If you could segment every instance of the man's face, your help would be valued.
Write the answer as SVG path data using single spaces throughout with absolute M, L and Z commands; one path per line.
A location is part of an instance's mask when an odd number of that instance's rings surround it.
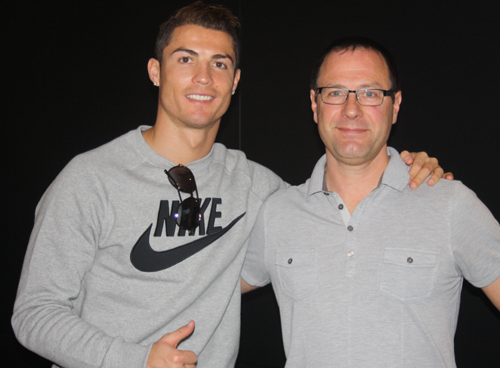
M 232 91 L 236 89 L 239 80 L 240 70 L 235 71 L 235 55 L 231 36 L 226 33 L 193 25 L 185 25 L 175 29 L 170 43 L 163 51 L 163 60 L 161 66 L 153 58 L 148 67 L 151 79 L 160 86 L 159 98 L 158 121 L 166 121 L 181 127 L 200 129 L 210 128 L 219 123 L 222 116 L 226 111 L 230 103 Z
M 386 147 L 392 124 L 396 122 L 401 100 L 401 92 L 396 93 L 394 100 L 386 96 L 381 106 L 362 106 L 357 102 L 355 94 L 350 93 L 346 102 L 342 105 L 330 105 L 322 103 L 321 96 L 315 96 L 315 92 L 311 90 L 312 109 L 314 113 L 314 119 L 317 124 L 321 138 L 326 147 L 327 153 L 340 163 L 351 166 L 356 165 L 361 165 L 372 162 L 379 155 L 387 154 L 382 149 Z M 367 88 L 390 90 L 391 85 L 388 68 L 383 58 L 377 51 L 357 49 L 353 51 L 343 51 L 330 53 L 325 60 L 319 73 L 318 82 L 318 87 L 340 87 L 352 90 Z

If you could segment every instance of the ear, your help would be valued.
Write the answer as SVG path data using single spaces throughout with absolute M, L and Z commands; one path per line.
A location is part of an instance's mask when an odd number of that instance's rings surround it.
M 402 100 L 402 95 L 401 91 L 399 91 L 394 95 L 393 110 L 393 120 L 392 124 L 395 124 L 397 120 L 398 112 L 399 114 L 400 107 Z
M 310 91 L 311 107 L 311 108 L 313 112 L 313 118 L 316 123 L 318 123 L 318 114 L 317 109 L 318 107 L 317 102 L 317 98 L 316 91 L 315 91 L 311 89 Z
M 239 68 L 235 73 L 233 81 L 233 85 L 232 89 L 233 95 L 236 90 L 240 79 L 241 74 L 241 70 Z
M 153 58 L 151 58 L 148 63 L 147 67 L 149 76 L 151 81 L 152 81 L 155 86 L 159 86 L 160 84 L 160 65 L 159 61 Z

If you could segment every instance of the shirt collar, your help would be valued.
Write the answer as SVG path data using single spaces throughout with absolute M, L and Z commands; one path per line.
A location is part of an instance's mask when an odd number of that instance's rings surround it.
M 399 191 L 403 191 L 407 185 L 409 180 L 408 167 L 401 158 L 397 150 L 389 146 L 387 150 L 390 160 L 382 176 L 381 185 L 386 185 Z M 325 175 L 326 159 L 326 153 L 319 160 L 316 164 L 308 184 L 307 199 L 314 194 L 324 192 L 323 188 Z
M 316 164 L 313 170 L 311 177 L 308 182 L 307 196 L 306 201 L 312 195 L 319 192 L 323 193 L 323 188 L 325 175 L 326 161 L 326 154 L 324 154 L 319 160 Z
M 408 172 L 409 168 L 406 164 L 401 158 L 398 151 L 392 147 L 388 147 L 387 149 L 390 159 L 389 163 L 384 172 L 381 183 L 399 191 L 403 191 L 406 187 L 409 181 L 409 177 L 410 177 Z
M 153 165 L 168 170 L 179 163 L 172 162 L 166 158 L 160 155 L 151 148 L 145 140 L 142 134 L 142 132 L 151 128 L 150 126 L 142 125 L 144 126 L 139 126 L 131 136 L 132 144 L 141 155 L 146 160 Z M 204 157 L 186 164 L 187 167 L 194 172 L 205 168 L 212 160 L 215 155 L 215 151 L 224 147 L 218 143 L 214 143 L 209 153 Z

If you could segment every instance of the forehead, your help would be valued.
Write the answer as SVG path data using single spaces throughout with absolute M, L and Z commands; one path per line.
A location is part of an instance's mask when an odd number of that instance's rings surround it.
M 214 54 L 229 54 L 234 60 L 235 54 L 233 47 L 233 42 L 231 36 L 225 32 L 206 28 L 200 26 L 188 24 L 186 25 L 180 26 L 174 29 L 170 42 L 165 48 L 164 51 L 171 51 L 180 48 L 188 49 L 198 52 L 202 51 L 211 52 Z
M 354 51 L 350 50 L 336 51 L 329 54 L 325 59 L 321 67 L 318 79 L 319 86 L 337 85 L 349 88 L 357 88 L 357 86 L 377 86 L 381 88 L 390 88 L 389 70 L 385 60 L 379 52 L 373 50 L 361 49 L 355 49 Z

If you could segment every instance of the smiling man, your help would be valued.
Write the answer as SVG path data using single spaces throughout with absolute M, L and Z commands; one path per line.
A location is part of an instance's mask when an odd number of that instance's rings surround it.
M 402 98 L 395 62 L 387 50 L 377 43 L 366 38 L 345 38 L 334 42 L 323 54 L 313 74 L 310 96 L 313 113 L 326 153 L 318 162 L 309 180 L 303 185 L 286 189 L 270 196 L 262 207 L 251 238 L 242 274 L 246 290 L 272 282 L 279 306 L 288 367 L 347 367 L 366 368 L 409 367 L 455 367 L 453 344 L 463 277 L 484 291 L 496 307 L 500 310 L 500 226 L 474 193 L 457 181 L 440 181 L 433 189 L 424 184 L 415 190 L 409 188 L 407 167 L 394 149 L 387 146 L 387 139 L 400 110 Z
M 234 366 L 239 342 L 240 297 L 240 274 L 250 234 L 263 201 L 272 193 L 287 186 L 271 171 L 247 159 L 243 153 L 214 143 L 221 119 L 239 82 L 238 21 L 227 9 L 197 2 L 180 10 L 161 26 L 156 46 L 156 58 L 148 62 L 150 80 L 159 88 L 157 119 L 153 127 L 143 125 L 103 146 L 74 158 L 50 186 L 37 207 L 35 223 L 25 259 L 12 321 L 16 336 L 23 345 L 63 368 L 121 368 L 194 367 L 197 361 L 200 368 L 228 368 Z M 415 180 L 422 181 L 437 164 L 431 159 Z M 431 180 L 439 179 L 443 171 L 439 167 Z

